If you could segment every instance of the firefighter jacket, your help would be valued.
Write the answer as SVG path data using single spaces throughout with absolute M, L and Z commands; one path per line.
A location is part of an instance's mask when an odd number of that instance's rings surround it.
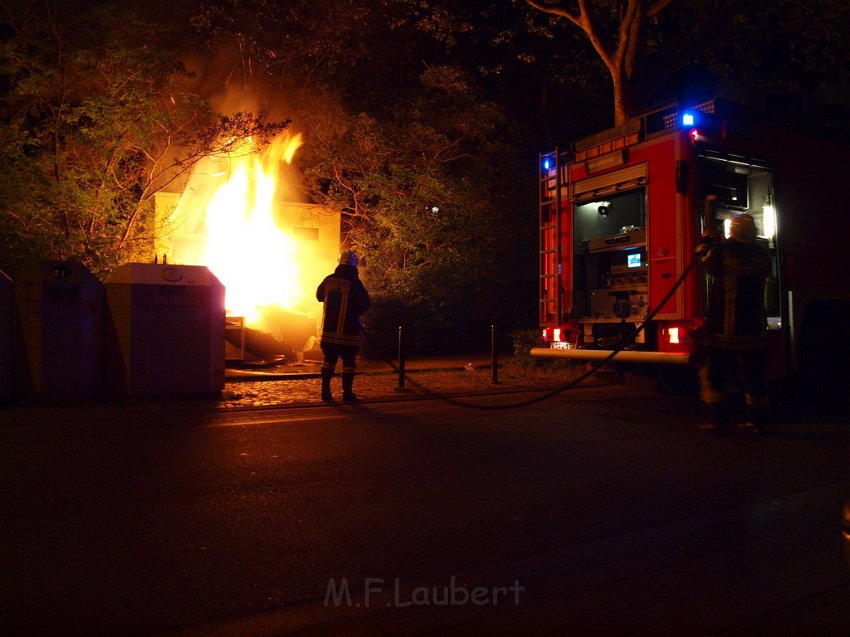
M 324 304 L 319 340 L 323 343 L 357 347 L 360 343 L 360 328 L 359 317 L 369 309 L 370 303 L 368 293 L 359 278 L 357 269 L 353 266 L 341 264 L 335 269 L 334 273 L 326 277 L 317 288 L 316 299 Z
M 718 244 L 702 243 L 697 246 L 697 257 L 701 265 L 711 276 L 708 313 L 709 347 L 732 350 L 745 350 L 766 348 L 767 344 L 766 318 L 764 306 L 764 283 L 770 272 L 770 258 L 766 249 L 756 243 L 744 243 L 730 239 Z

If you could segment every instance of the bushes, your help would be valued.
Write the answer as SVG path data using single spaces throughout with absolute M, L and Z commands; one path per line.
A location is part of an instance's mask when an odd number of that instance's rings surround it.
M 582 362 L 569 359 L 549 358 L 539 358 L 531 356 L 531 349 L 538 347 L 545 347 L 546 345 L 542 338 L 540 329 L 526 329 L 512 332 L 511 336 L 513 343 L 513 354 L 512 363 L 522 367 L 530 367 L 554 369 L 576 369 L 581 368 Z

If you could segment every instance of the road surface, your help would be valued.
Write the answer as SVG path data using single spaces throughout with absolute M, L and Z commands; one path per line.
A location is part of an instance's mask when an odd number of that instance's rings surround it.
M 19 635 L 170 635 L 377 634 L 622 634 L 839 635 L 850 626 L 850 576 L 840 537 L 840 508 L 850 493 L 847 424 L 786 417 L 771 436 L 710 437 L 698 433 L 695 402 L 618 386 L 577 390 L 521 409 L 479 410 L 424 400 L 282 409 L 183 411 L 166 403 L 159 413 L 89 417 L 83 410 L 71 421 L 0 427 L 0 544 L 4 633 Z M 471 402 L 515 402 L 527 395 L 470 398 Z

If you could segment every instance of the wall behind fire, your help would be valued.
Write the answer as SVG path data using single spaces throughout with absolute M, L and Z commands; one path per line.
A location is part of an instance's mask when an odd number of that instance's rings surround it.
M 274 220 L 277 228 L 297 243 L 298 275 L 292 285 L 303 291 L 301 298 L 285 307 L 288 316 L 295 314 L 309 317 L 319 323 L 322 307 L 315 299 L 315 290 L 321 279 L 335 268 L 340 247 L 340 213 L 321 205 L 279 201 L 275 203 Z M 155 252 L 159 260 L 167 259 L 169 263 L 192 265 L 208 265 L 215 274 L 215 267 L 202 261 L 207 240 L 206 205 L 192 205 L 187 199 L 191 194 L 159 192 L 155 201 L 156 217 Z M 251 275 L 258 280 L 268 277 L 279 278 L 283 273 L 272 271 L 257 271 Z M 280 330 L 263 326 L 263 320 L 254 324 L 275 334 Z

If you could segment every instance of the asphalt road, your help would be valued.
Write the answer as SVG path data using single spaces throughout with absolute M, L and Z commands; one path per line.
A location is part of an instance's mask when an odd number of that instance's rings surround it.
M 272 634 L 628 634 L 840 635 L 850 626 L 850 576 L 840 537 L 840 508 L 850 493 L 848 428 L 842 421 L 812 422 L 786 416 L 772 436 L 715 438 L 698 433 L 695 402 L 619 387 L 578 390 L 522 409 L 475 410 L 424 400 L 309 408 L 149 413 L 55 423 L 0 427 L 0 589 L 5 635 Z M 513 402 L 519 394 L 470 400 Z

